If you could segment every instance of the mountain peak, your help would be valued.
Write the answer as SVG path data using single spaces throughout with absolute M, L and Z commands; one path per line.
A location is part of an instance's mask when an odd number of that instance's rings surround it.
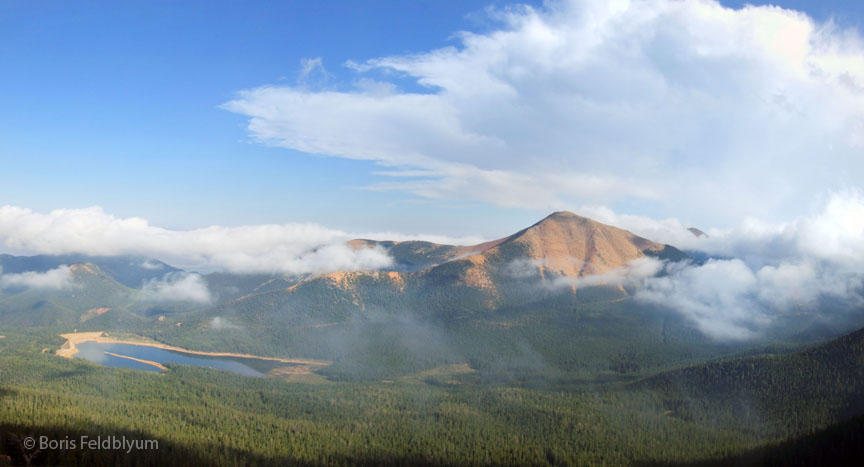
M 533 260 L 541 269 L 558 274 L 576 277 L 603 273 L 626 266 L 630 261 L 645 256 L 659 256 L 674 248 L 659 244 L 638 236 L 626 230 L 604 224 L 568 211 L 557 211 L 535 224 L 511 236 L 501 245 L 512 244 L 517 247 L 520 254 Z
M 539 222 L 550 220 L 557 220 L 574 219 L 591 221 L 591 219 L 586 218 L 569 211 L 557 211 L 552 213 Z
M 620 235 L 636 236 L 628 231 L 620 228 L 605 224 L 569 211 L 558 211 L 549 215 L 538 222 L 510 237 L 514 239 L 525 234 L 533 230 L 548 230 L 548 233 L 561 229 L 559 233 L 577 234 L 577 236 L 586 235 L 594 231 L 605 231 L 614 232 Z
M 69 270 L 74 273 L 79 274 L 104 275 L 103 271 L 95 264 L 90 262 L 84 263 L 77 263 L 69 265 Z

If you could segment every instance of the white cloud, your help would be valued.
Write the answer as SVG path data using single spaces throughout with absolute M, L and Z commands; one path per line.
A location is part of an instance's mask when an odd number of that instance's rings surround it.
M 859 190 L 847 190 L 829 195 L 814 212 L 783 223 L 771 223 L 752 218 L 746 219 L 738 226 L 726 229 L 707 229 L 709 238 L 690 237 L 686 246 L 713 254 L 740 258 L 755 266 L 778 264 L 790 259 L 805 259 L 827 264 L 840 271 L 859 273 L 864 273 L 864 196 Z
M 637 298 L 672 308 L 693 320 L 701 331 L 716 338 L 746 338 L 753 337 L 754 333 L 750 328 L 751 324 L 757 323 L 761 325 L 767 324 L 767 319 L 758 307 L 750 307 L 744 297 L 752 293 L 758 288 L 757 279 L 750 269 L 741 261 L 712 261 L 702 266 L 692 267 L 688 266 L 673 267 L 669 276 L 656 278 L 646 282 L 646 288 L 637 292 Z
M 155 258 L 177 266 L 200 270 L 222 270 L 242 272 L 320 273 L 341 270 L 377 269 L 392 265 L 392 260 L 382 248 L 354 250 L 345 245 L 345 241 L 355 238 L 365 238 L 385 240 L 408 240 L 423 239 L 446 243 L 479 243 L 483 239 L 474 237 L 450 238 L 440 236 L 402 235 L 390 232 L 378 233 L 349 233 L 312 224 L 257 225 L 233 227 L 214 226 L 191 230 L 171 230 L 155 226 L 140 218 L 119 218 L 106 213 L 99 207 L 57 210 L 44 214 L 16 206 L 1 206 L 0 211 L 0 244 L 16 252 L 50 254 L 83 253 L 93 255 L 111 255 L 130 254 Z
M 21 273 L 5 274 L 0 274 L 0 288 L 15 287 L 22 287 L 38 289 L 67 289 L 73 286 L 72 278 L 72 272 L 69 266 L 64 265 L 52 270 L 41 272 L 36 272 L 30 271 Z
M 170 273 L 160 279 L 154 279 L 146 282 L 141 289 L 141 297 L 145 300 L 160 302 L 175 302 L 179 301 L 206 304 L 212 302 L 213 298 L 208 288 L 206 281 L 198 274 L 176 273 Z
M 703 265 L 685 264 L 668 265 L 664 277 L 646 279 L 636 298 L 673 308 L 689 318 L 705 333 L 717 338 L 748 338 L 760 335 L 776 323 L 778 317 L 799 312 L 823 312 L 822 300 L 829 299 L 833 304 L 832 310 L 854 311 L 864 303 L 864 196 L 855 190 L 831 195 L 816 213 L 783 224 L 771 224 L 750 219 L 735 228 L 721 230 L 709 229 L 710 238 L 685 237 L 688 247 L 732 259 L 713 259 Z M 653 222 L 649 219 L 622 216 L 638 229 L 657 232 L 663 237 L 670 238 L 686 232 L 678 221 L 672 220 Z
M 842 312 L 852 310 L 864 304 L 864 277 L 860 274 L 843 274 L 832 268 L 823 268 L 805 260 L 755 268 L 738 259 L 726 260 L 712 260 L 702 265 L 684 264 L 669 264 L 663 276 L 645 279 L 636 295 L 637 299 L 671 308 L 689 319 L 705 334 L 717 339 L 747 339 L 761 336 L 777 323 L 778 318 L 798 313 L 824 313 L 820 304 L 822 299 L 832 299 Z M 824 319 L 842 321 L 847 316 L 828 316 Z
M 349 65 L 358 75 L 356 90 L 311 90 L 301 86 L 267 86 L 243 91 L 223 108 L 247 116 L 252 137 L 265 143 L 317 154 L 374 161 L 390 167 L 399 180 L 372 188 L 402 190 L 433 199 L 477 200 L 498 205 L 549 209 L 584 204 L 646 199 L 670 214 L 706 222 L 707 216 L 726 221 L 745 215 L 789 217 L 817 192 L 864 181 L 864 44 L 858 32 L 816 22 L 801 13 L 774 7 L 725 8 L 712 0 L 559 0 L 538 9 L 516 7 L 495 13 L 501 28 L 484 34 L 460 33 L 458 46 L 403 56 L 383 57 Z M 417 81 L 425 92 L 400 91 L 393 75 Z
M 154 270 L 159 269 L 163 269 L 163 265 L 151 260 L 147 260 L 140 263 L 139 266 L 145 269 Z

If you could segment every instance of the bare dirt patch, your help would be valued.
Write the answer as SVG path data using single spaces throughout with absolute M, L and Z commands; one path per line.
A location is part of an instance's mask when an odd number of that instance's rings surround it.
M 413 375 L 405 376 L 398 378 L 399 382 L 410 383 L 421 383 L 431 378 L 447 384 L 457 385 L 462 383 L 455 379 L 458 375 L 468 374 L 476 372 L 468 363 L 446 365 L 419 372 Z
M 109 307 L 101 307 L 99 308 L 94 308 L 87 311 L 81 315 L 80 320 L 81 322 L 85 322 L 91 319 L 99 316 L 113 309 Z

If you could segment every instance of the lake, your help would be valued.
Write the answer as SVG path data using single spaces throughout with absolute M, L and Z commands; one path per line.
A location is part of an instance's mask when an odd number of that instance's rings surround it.
M 73 356 L 106 366 L 128 368 L 150 371 L 161 372 L 162 370 L 156 366 L 122 357 L 123 356 L 163 364 L 172 363 L 212 368 L 231 372 L 246 376 L 263 377 L 271 370 L 278 367 L 288 366 L 288 364 L 261 359 L 234 357 L 226 357 L 204 356 L 139 345 L 90 342 L 77 343 L 78 352 Z

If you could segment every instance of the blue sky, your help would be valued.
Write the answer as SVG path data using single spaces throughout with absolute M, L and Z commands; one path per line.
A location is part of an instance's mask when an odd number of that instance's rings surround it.
M 290 133 L 257 133 L 248 126 L 270 99 L 285 99 L 284 93 L 238 97 L 242 91 L 267 86 L 285 87 L 293 97 L 324 98 L 329 91 L 339 98 L 352 98 L 360 81 L 391 86 L 386 92 L 409 97 L 439 94 L 452 69 L 472 57 L 456 57 L 432 71 L 414 57 L 448 46 L 466 47 L 454 33 L 466 30 L 481 36 L 516 27 L 484 10 L 488 7 L 505 8 L 509 2 L 475 1 L 391 1 L 268 2 L 257 1 L 39 2 L 0 2 L 0 165 L 0 205 L 20 206 L 44 213 L 55 209 L 100 206 L 115 217 L 143 217 L 155 225 L 171 229 L 279 223 L 312 222 L 353 232 L 388 231 L 493 237 L 520 229 L 554 209 L 609 208 L 618 213 L 661 218 L 672 217 L 707 227 L 733 225 L 739 209 L 755 207 L 742 215 L 788 218 L 801 214 L 790 208 L 838 189 L 857 189 L 859 180 L 847 174 L 860 148 L 827 142 L 848 129 L 838 123 L 817 140 L 795 141 L 797 147 L 839 147 L 822 179 L 799 190 L 798 178 L 809 172 L 805 153 L 790 162 L 791 170 L 764 188 L 747 194 L 764 205 L 743 198 L 721 208 L 710 195 L 688 204 L 679 202 L 694 185 L 658 192 L 657 184 L 671 169 L 694 179 L 731 170 L 697 159 L 704 149 L 738 142 L 712 141 L 702 130 L 681 141 L 655 141 L 663 161 L 646 156 L 630 171 L 618 174 L 617 169 L 637 149 L 617 142 L 610 126 L 591 126 L 575 147 L 587 153 L 608 142 L 615 152 L 570 165 L 566 137 L 582 127 L 545 135 L 543 141 L 563 141 L 517 160 L 512 154 L 521 143 L 504 138 L 506 149 L 473 142 L 452 146 L 452 153 L 472 152 L 466 163 L 448 154 L 448 141 L 417 133 L 436 140 L 417 148 L 399 146 L 407 152 L 430 149 L 434 162 L 364 155 L 362 137 L 335 149 L 332 157 L 304 154 L 302 138 L 338 138 L 335 134 L 298 135 L 299 129 L 320 121 L 275 119 L 271 124 Z M 861 2 L 777 2 L 809 14 L 817 23 L 833 19 L 840 28 L 859 31 L 864 17 Z M 553 188 L 530 202 L 506 201 L 511 176 L 530 174 L 525 186 L 511 185 L 520 193 L 554 186 L 557 162 L 579 185 L 603 187 L 586 191 Z M 629 80 L 613 83 L 602 77 L 603 65 L 596 82 L 580 81 L 580 92 L 628 95 Z M 661 51 L 651 56 L 686 86 L 703 79 L 670 58 L 664 62 Z M 457 109 L 459 117 L 476 108 L 491 112 L 476 119 L 494 125 L 498 116 L 480 103 Z M 802 97 L 798 105 L 809 115 L 834 115 L 836 108 L 809 109 L 810 101 Z M 556 22 L 555 4 L 545 9 L 540 2 L 530 2 L 550 25 Z M 759 68 L 729 76 L 729 83 L 775 72 Z M 514 122 L 501 122 L 488 134 L 512 136 Z M 323 66 L 303 76 L 303 60 L 321 58 Z M 752 136 L 737 126 L 726 133 L 746 144 Z M 434 184 L 388 186 L 395 180 L 430 180 Z M 403 58 L 402 63 L 372 64 L 366 61 L 390 57 Z M 766 160 L 764 165 L 741 167 L 742 172 L 771 169 L 773 162 Z M 379 151 L 382 138 L 368 140 L 370 151 Z M 797 129 L 781 118 L 778 132 Z M 465 176 L 463 163 L 484 172 Z M 640 133 L 631 135 L 652 144 L 656 139 Z M 360 71 L 344 66 L 349 61 L 366 66 Z M 225 108 L 226 102 L 239 100 L 243 108 Z M 676 116 L 670 114 L 668 130 L 676 131 Z M 809 86 L 799 96 L 820 96 Z M 425 171 L 421 178 L 404 177 L 415 170 Z M 381 118 L 384 123 L 402 115 L 395 112 Z M 377 175 L 381 171 L 398 171 L 399 177 Z M 423 77 L 435 83 L 426 87 L 416 84 Z M 617 161 L 613 166 L 598 163 L 603 158 Z M 552 120 L 533 134 L 556 126 Z M 846 51 L 845 59 L 854 61 L 855 51 Z M 738 8 L 742 2 L 723 3 Z M 716 192 L 727 185 L 710 186 Z
M 354 189 L 372 183 L 374 163 L 301 156 L 297 152 L 250 143 L 241 118 L 218 108 L 239 90 L 270 83 L 296 83 L 304 58 L 322 57 L 333 82 L 346 78 L 343 62 L 431 49 L 446 45 L 451 34 L 462 29 L 483 30 L 489 26 L 481 11 L 493 1 L 459 1 L 448 2 L 354 1 L 314 2 L 173 2 L 0 2 L 0 59 L 4 68 L 0 89 L 4 104 L 0 108 L 0 204 L 13 204 L 41 211 L 97 205 L 118 216 L 141 216 L 158 225 L 177 228 L 258 223 L 315 222 L 351 230 L 398 228 L 422 232 L 439 230 L 445 216 L 468 220 L 470 209 L 407 201 L 412 197 Z

